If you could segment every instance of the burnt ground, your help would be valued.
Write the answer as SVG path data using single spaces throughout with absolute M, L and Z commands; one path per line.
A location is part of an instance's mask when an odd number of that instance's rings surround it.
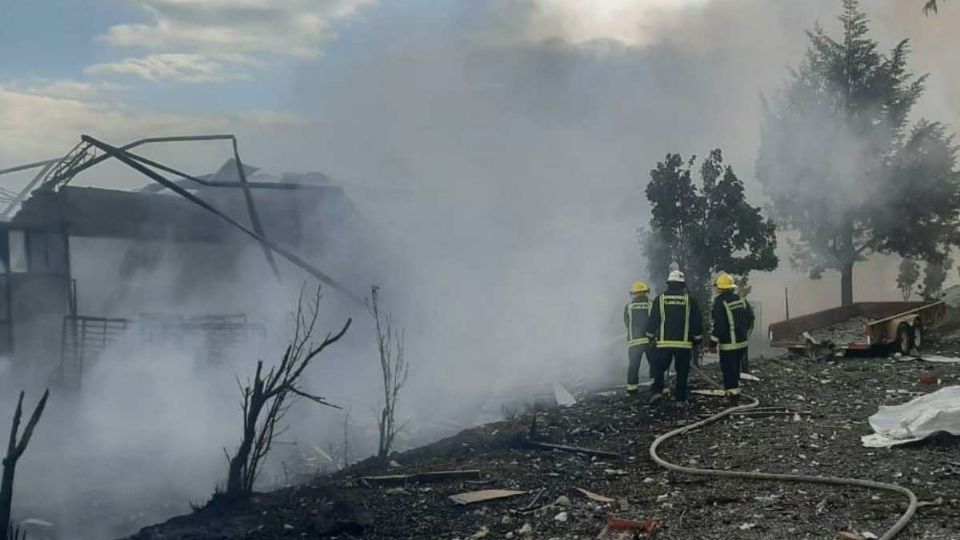
M 534 418 L 530 415 L 469 430 L 451 438 L 392 457 L 401 467 L 386 467 L 369 459 L 333 477 L 318 478 L 305 485 L 258 496 L 243 507 L 211 508 L 144 530 L 130 540 L 319 538 L 364 539 L 430 538 L 595 538 L 609 516 L 661 522 L 655 538 L 690 539 L 834 538 L 840 530 L 881 535 L 907 506 L 904 497 L 858 488 L 716 479 L 673 473 L 657 467 L 648 457 L 648 446 L 658 434 L 724 408 L 720 399 L 700 396 L 692 410 L 683 411 L 666 402 L 653 407 L 616 391 L 588 396 L 574 406 L 536 414 L 536 435 L 546 441 L 618 452 L 623 457 L 612 459 L 524 446 Z M 897 483 L 911 488 L 924 504 L 899 539 L 960 539 L 960 438 L 942 437 L 889 449 L 862 448 L 860 436 L 871 432 L 866 419 L 882 404 L 896 404 L 947 385 L 960 384 L 960 365 L 887 358 L 841 358 L 823 363 L 788 356 L 751 361 L 760 382 L 745 382 L 745 390 L 766 405 L 781 406 L 811 414 L 729 418 L 666 443 L 659 454 L 670 461 L 702 467 L 855 477 Z M 398 474 L 478 468 L 482 480 L 382 486 L 360 480 L 367 475 Z M 514 498 L 466 506 L 455 506 L 447 496 L 465 491 L 497 488 L 529 491 Z M 578 487 L 616 499 L 611 503 L 597 503 L 576 492 Z M 936 373 L 939 383 L 920 385 L 917 375 L 925 369 Z M 705 377 L 719 379 L 716 365 L 703 367 Z M 695 387 L 710 388 L 704 378 L 692 376 Z M 932 349 L 950 350 L 947 342 Z

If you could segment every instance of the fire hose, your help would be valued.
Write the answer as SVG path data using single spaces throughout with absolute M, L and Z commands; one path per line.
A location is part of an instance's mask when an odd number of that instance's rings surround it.
M 810 483 L 849 486 L 888 491 L 904 495 L 909 499 L 909 505 L 898 521 L 881 536 L 879 540 L 889 540 L 894 538 L 909 522 L 914 515 L 918 505 L 918 499 L 912 491 L 899 485 L 862 479 L 837 477 L 800 475 L 728 470 L 704 469 L 679 465 L 666 461 L 658 455 L 657 450 L 660 445 L 670 439 L 718 421 L 736 412 L 751 409 L 759 405 L 759 401 L 752 397 L 743 395 L 752 402 L 729 408 L 709 417 L 673 430 L 656 438 L 649 448 L 649 455 L 656 464 L 670 470 L 694 475 L 752 480 Z

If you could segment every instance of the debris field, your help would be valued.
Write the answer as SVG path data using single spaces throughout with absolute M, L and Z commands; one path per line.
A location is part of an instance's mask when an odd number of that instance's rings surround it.
M 840 345 L 856 342 L 862 342 L 865 338 L 864 328 L 872 319 L 860 316 L 849 319 L 839 323 L 808 332 L 812 337 L 822 343 L 830 343 Z
M 370 459 L 330 477 L 317 478 L 304 485 L 257 496 L 253 501 L 237 507 L 210 507 L 142 531 L 129 540 L 318 538 L 367 539 L 426 538 L 509 538 L 566 539 L 652 537 L 662 539 L 872 538 L 881 536 L 900 516 L 908 504 L 904 497 L 863 489 L 774 482 L 758 482 L 691 476 L 661 469 L 648 457 L 648 447 L 659 434 L 724 409 L 722 399 L 698 394 L 695 406 L 685 411 L 666 401 L 650 407 L 642 396 L 629 397 L 619 390 L 584 396 L 577 404 L 478 427 L 436 443 L 393 456 L 389 464 Z M 752 360 L 752 372 L 760 381 L 744 381 L 745 391 L 776 411 L 738 414 L 665 443 L 659 455 L 674 463 L 710 468 L 852 477 L 896 483 L 912 489 L 921 502 L 916 515 L 898 539 L 954 540 L 960 536 L 960 439 L 943 436 L 889 449 L 863 448 L 859 437 L 872 432 L 867 419 L 881 405 L 897 404 L 948 385 L 960 384 L 960 364 L 934 364 L 907 358 L 839 358 L 826 362 L 786 356 Z M 694 388 L 709 389 L 720 376 L 715 363 L 690 376 Z M 612 517 L 636 529 L 623 534 L 604 529 Z M 919 375 L 930 370 L 937 375 L 933 382 Z

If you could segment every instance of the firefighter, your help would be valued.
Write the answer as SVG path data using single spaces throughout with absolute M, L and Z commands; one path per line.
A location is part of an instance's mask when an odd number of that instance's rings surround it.
M 725 273 L 720 273 L 715 280 L 716 295 L 711 312 L 712 319 L 711 350 L 718 349 L 724 389 L 731 404 L 735 404 L 739 401 L 740 391 L 740 374 L 745 364 L 748 352 L 748 334 L 754 322 L 754 314 L 750 305 L 736 293 L 736 286 L 732 277 Z
M 687 383 L 694 344 L 702 342 L 702 317 L 698 304 L 687 292 L 683 273 L 677 270 L 670 272 L 667 282 L 667 289 L 653 301 L 647 326 L 647 335 L 651 342 L 650 346 L 653 350 L 653 383 L 651 387 L 650 404 L 655 403 L 661 399 L 664 391 L 665 377 L 672 361 L 676 371 L 676 378 L 674 394 L 678 404 L 685 405 L 689 396 Z
M 639 370 L 643 356 L 646 352 L 649 365 L 650 357 L 647 348 L 649 340 L 646 335 L 647 322 L 651 306 L 648 294 L 650 289 L 644 281 L 635 281 L 630 288 L 631 300 L 625 305 L 623 315 L 627 333 L 628 360 L 627 387 L 627 394 L 636 394 L 639 388 Z

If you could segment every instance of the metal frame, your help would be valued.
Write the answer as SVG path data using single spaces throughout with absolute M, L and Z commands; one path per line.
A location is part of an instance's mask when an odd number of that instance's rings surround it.
M 251 188 L 298 189 L 306 187 L 298 184 L 253 184 L 248 181 L 239 153 L 237 138 L 231 134 L 202 135 L 144 138 L 119 147 L 115 147 L 88 135 L 82 135 L 80 143 L 61 159 L 36 162 L 0 171 L 0 175 L 43 166 L 40 172 L 0 214 L 0 218 L 7 216 L 23 199 L 38 182 L 42 182 L 37 190 L 56 191 L 70 183 L 76 175 L 106 160 L 114 158 L 169 190 L 217 216 L 258 242 L 277 279 L 281 277 L 273 254 L 279 255 L 320 281 L 334 288 L 358 304 L 364 304 L 363 300 L 331 277 L 266 237 L 254 203 Z M 181 142 L 213 141 L 230 140 L 240 182 L 214 182 L 194 176 L 130 152 L 134 148 L 147 144 Z M 248 228 L 175 182 L 164 177 L 149 167 L 169 173 L 204 186 L 238 188 L 243 190 L 252 229 Z M 98 150 L 103 153 L 96 156 Z

